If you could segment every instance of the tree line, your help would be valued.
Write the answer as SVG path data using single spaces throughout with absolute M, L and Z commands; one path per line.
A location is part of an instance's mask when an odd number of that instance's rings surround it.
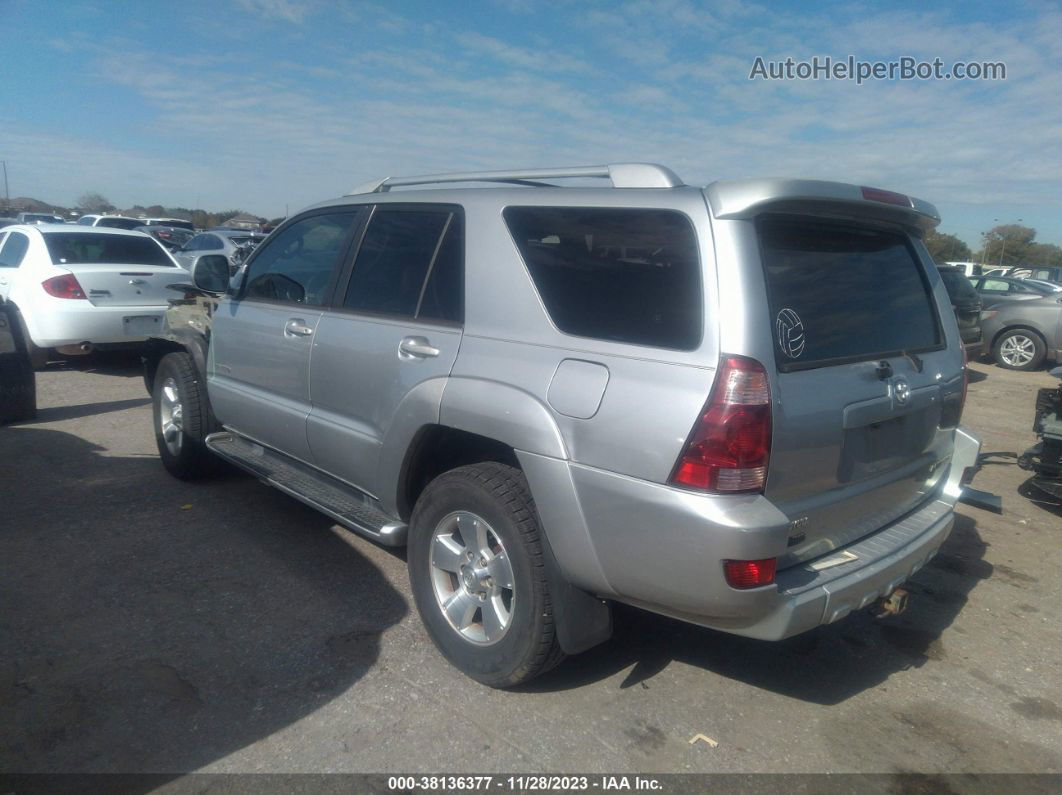
M 925 244 L 935 262 L 941 263 L 949 261 L 979 262 L 998 267 L 1026 265 L 1031 266 L 1062 266 L 1062 246 L 1035 242 L 1036 229 L 1018 224 L 1005 224 L 994 227 L 981 235 L 983 247 L 977 252 L 972 252 L 968 245 L 954 235 L 932 231 L 925 234 Z
M 8 201 L 0 200 L 0 204 L 4 205 L 0 215 L 13 214 L 20 212 L 47 212 L 61 215 L 66 218 L 88 214 L 117 214 L 133 217 L 164 217 L 191 221 L 198 228 L 209 228 L 219 226 L 234 216 L 248 216 L 267 226 L 277 226 L 283 218 L 267 219 L 239 209 L 212 211 L 179 207 L 165 207 L 159 204 L 146 206 L 137 204 L 127 208 L 118 208 L 99 192 L 87 192 L 78 197 L 75 207 L 66 207 L 52 204 L 28 197 L 13 198 Z

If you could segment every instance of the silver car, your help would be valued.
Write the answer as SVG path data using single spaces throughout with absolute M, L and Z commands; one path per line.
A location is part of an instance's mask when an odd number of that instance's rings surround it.
M 198 233 L 174 253 L 176 257 L 183 267 L 189 268 L 198 257 L 205 255 L 222 255 L 227 258 L 233 271 L 241 264 L 249 251 L 266 237 L 264 234 L 235 229 L 213 229 Z
M 982 312 L 981 327 L 985 343 L 997 364 L 1005 369 L 1022 370 L 1034 370 L 1039 368 L 1045 360 L 1062 361 L 1062 299 L 1057 291 L 1039 298 L 998 304 Z
M 962 342 L 944 285 L 920 237 L 940 220 L 932 205 L 897 193 L 838 183 L 795 180 L 743 180 L 691 187 L 662 165 L 617 164 L 566 169 L 454 174 L 379 180 L 290 217 L 251 257 L 212 311 L 208 353 L 202 363 L 174 348 L 153 373 L 156 432 L 163 464 L 177 477 L 199 477 L 218 455 L 379 543 L 406 546 L 413 596 L 426 629 L 442 653 L 466 674 L 494 687 L 519 684 L 609 637 L 613 601 L 741 635 L 773 641 L 809 630 L 885 599 L 894 610 L 903 605 L 896 589 L 933 556 L 948 535 L 967 469 L 975 465 L 980 441 L 959 425 L 965 394 Z M 192 274 L 199 290 L 217 296 L 224 287 L 213 264 Z M 564 178 L 603 178 L 607 187 L 557 187 Z

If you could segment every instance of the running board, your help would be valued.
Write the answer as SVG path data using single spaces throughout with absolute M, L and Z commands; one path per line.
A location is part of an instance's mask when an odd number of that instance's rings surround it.
M 375 500 L 361 491 L 285 455 L 227 431 L 210 434 L 205 440 L 207 447 L 218 456 L 247 471 L 264 482 L 325 514 L 343 526 L 374 541 L 389 546 L 405 546 L 408 526 L 386 515 L 375 506 Z

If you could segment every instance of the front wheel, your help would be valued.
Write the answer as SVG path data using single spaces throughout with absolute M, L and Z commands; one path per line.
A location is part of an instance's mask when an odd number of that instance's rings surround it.
M 490 462 L 453 469 L 432 481 L 418 499 L 411 519 L 407 566 L 416 607 L 429 634 L 442 653 L 463 673 L 491 687 L 509 687 L 528 681 L 553 667 L 564 658 L 554 630 L 553 608 L 543 563 L 540 530 L 528 485 L 520 471 L 504 464 Z
M 205 389 L 190 355 L 183 352 L 175 352 L 166 355 L 160 362 L 153 384 L 153 417 L 157 446 L 161 460 L 166 470 L 179 479 L 190 480 L 213 474 L 219 461 L 205 446 L 203 439 L 217 427 L 206 398 Z
M 1002 368 L 1023 371 L 1036 370 L 1044 360 L 1046 353 L 1046 347 L 1042 339 L 1034 332 L 1024 329 L 1013 329 L 1003 333 L 997 340 L 993 348 L 993 354 L 996 361 Z

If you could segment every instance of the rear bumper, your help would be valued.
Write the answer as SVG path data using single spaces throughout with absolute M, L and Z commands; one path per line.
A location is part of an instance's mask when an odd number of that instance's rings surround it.
M 975 466 L 981 442 L 967 430 L 958 428 L 949 470 L 937 497 L 899 520 L 811 562 L 796 565 L 780 572 L 775 585 L 740 591 L 727 586 L 722 569 L 723 560 L 780 557 L 787 551 L 789 520 L 762 496 L 711 498 L 573 465 L 572 478 L 605 583 L 600 595 L 716 629 L 767 640 L 782 639 L 837 620 L 889 593 L 931 559 L 949 534 L 965 468 Z M 820 564 L 844 552 L 854 556 L 842 564 L 817 570 L 811 564 Z
M 69 301 L 62 299 L 55 299 L 46 306 L 42 303 L 32 307 L 24 315 L 33 341 L 38 347 L 49 348 L 88 342 L 95 344 L 124 343 L 143 342 L 151 332 L 149 328 L 162 329 L 166 306 L 95 306 L 84 300 Z

